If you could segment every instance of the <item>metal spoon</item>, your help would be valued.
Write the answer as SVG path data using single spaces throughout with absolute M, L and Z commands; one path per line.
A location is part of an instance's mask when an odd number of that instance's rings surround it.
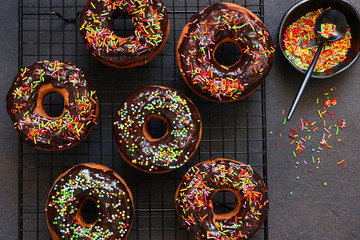
M 301 86 L 298 91 L 297 95 L 287 116 L 287 120 L 289 120 L 293 114 L 302 95 L 305 88 L 312 74 L 317 62 L 325 42 L 330 42 L 335 41 L 341 38 L 345 34 L 347 27 L 347 23 L 346 18 L 343 13 L 338 10 L 334 9 L 330 9 L 325 11 L 317 18 L 315 26 L 315 31 L 321 42 L 318 47 L 318 49 L 312 62 L 306 73 L 306 75 Z M 335 25 L 335 31 L 329 36 L 322 33 L 322 24 L 330 24 Z

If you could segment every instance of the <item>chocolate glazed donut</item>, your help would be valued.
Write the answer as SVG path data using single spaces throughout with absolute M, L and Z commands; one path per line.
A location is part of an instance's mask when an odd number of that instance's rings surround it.
M 233 160 L 218 158 L 220 159 L 211 159 L 196 165 L 188 170 L 183 179 L 176 192 L 175 199 L 176 210 L 180 221 L 188 231 L 190 231 L 197 239 L 206 240 L 204 239 L 240 240 L 252 237 L 257 233 L 264 221 L 268 210 L 268 202 L 266 186 L 260 176 L 247 165 Z M 232 212 L 223 214 L 215 214 L 213 210 L 212 197 L 219 191 L 231 191 L 236 197 L 236 206 Z
M 180 167 L 189 160 L 196 150 L 200 142 L 202 126 L 199 112 L 193 103 L 183 94 L 174 89 L 160 86 L 151 86 L 139 89 L 130 94 L 119 109 L 114 119 L 113 131 L 118 149 L 123 158 L 131 165 L 138 169 L 146 172 L 159 173 L 167 172 Z M 154 118 L 159 118 L 167 124 L 167 130 L 164 136 L 158 139 L 152 138 L 147 130 L 147 123 Z
M 113 67 L 123 68 L 139 66 L 145 64 L 151 60 L 161 51 L 165 44 L 169 33 L 170 27 L 166 9 L 161 0 L 141 1 L 143 0 L 89 0 L 86 5 L 81 15 L 80 24 L 80 30 L 84 41 L 87 47 L 96 58 L 103 63 Z M 128 37 L 124 38 L 117 36 L 112 30 L 114 19 L 120 15 L 131 15 L 134 26 L 134 34 Z
M 177 49 L 177 59 L 180 71 L 186 83 L 195 93 L 208 100 L 218 102 L 229 102 L 239 100 L 251 94 L 262 82 L 266 77 L 270 71 L 272 64 L 274 52 L 274 46 L 270 35 L 265 26 L 257 16 L 247 9 L 232 3 L 221 2 L 211 5 L 193 16 L 189 22 L 184 28 L 179 39 Z M 228 67 L 219 64 L 216 60 L 214 56 L 218 46 L 225 42 L 232 42 L 240 48 L 241 52 L 240 59 L 233 65 Z
M 75 166 L 58 177 L 49 193 L 48 199 L 46 205 L 46 214 L 47 224 L 53 239 L 57 240 L 62 239 L 79 239 L 126 240 L 133 222 L 134 209 L 133 198 L 130 190 L 123 179 L 116 173 L 112 170 L 102 165 L 91 163 L 86 163 Z M 87 199 L 93 200 L 96 204 L 100 214 L 94 223 L 86 223 L 82 216 L 82 207 Z
M 28 68 L 24 68 L 20 74 L 16 76 L 12 85 L 7 95 L 7 110 L 14 124 L 15 128 L 25 140 L 25 142 L 39 149 L 50 151 L 67 149 L 73 147 L 86 138 L 96 124 L 96 120 L 98 116 L 98 102 L 95 92 L 92 88 L 88 79 L 81 69 L 73 65 L 67 64 L 57 61 L 39 61 Z M 62 113 L 59 117 L 50 117 L 45 111 L 43 107 L 43 101 L 46 95 L 52 92 L 56 92 L 62 95 L 64 99 L 64 109 Z

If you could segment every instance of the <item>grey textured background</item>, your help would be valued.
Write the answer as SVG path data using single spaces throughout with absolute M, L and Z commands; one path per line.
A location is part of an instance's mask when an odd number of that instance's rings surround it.
M 284 127 L 283 123 L 282 108 L 287 112 L 301 82 L 303 76 L 290 67 L 277 50 L 272 71 L 266 81 L 267 91 L 268 165 L 268 181 L 271 204 L 269 215 L 269 239 L 360 239 L 360 204 L 358 200 L 359 181 L 358 172 L 360 165 L 358 158 L 360 149 L 359 142 L 359 107 L 358 102 L 360 98 L 358 91 L 360 83 L 359 70 L 360 62 L 356 63 L 350 70 L 336 77 L 325 80 L 311 80 L 291 122 Z M 17 193 L 18 189 L 17 166 L 17 136 L 6 113 L 5 96 L 17 71 L 17 1 L 9 1 L 1 0 L 3 12 L 0 16 L 2 32 L 0 54 L 0 80 L 3 86 L 0 90 L 2 98 L 1 109 L 0 146 L 1 150 L 0 163 L 0 206 L 2 219 L 0 219 L 1 239 L 17 239 Z M 291 154 L 290 147 L 285 145 L 289 127 L 297 125 L 299 117 L 309 118 L 316 117 L 314 113 L 317 108 L 313 100 L 321 96 L 321 92 L 334 86 L 338 89 L 336 94 L 339 98 L 338 105 L 333 108 L 338 116 L 347 120 L 347 128 L 341 134 L 342 142 L 338 144 L 329 156 L 323 158 L 318 170 L 313 173 L 309 173 L 302 163 L 298 169 L 294 168 L 294 160 Z M 282 16 L 291 5 L 297 2 L 296 0 L 265 0 L 265 19 L 266 25 L 275 40 Z M 343 169 L 335 164 L 342 159 L 346 159 L 347 167 Z M 360 0 L 350 0 L 359 9 L 360 9 Z M 311 153 L 304 153 L 301 158 L 311 159 Z M 277 141 L 281 143 L 280 148 L 276 148 Z M 278 133 L 282 133 L 283 137 L 279 138 Z M 295 176 L 300 176 L 298 181 Z M 325 87 L 320 89 L 324 83 Z
M 268 171 L 271 205 L 269 213 L 269 239 L 360 239 L 360 204 L 358 200 L 359 182 L 358 170 L 360 166 L 359 157 L 360 146 L 359 141 L 359 118 L 360 108 L 358 104 L 360 97 L 358 90 L 360 86 L 360 65 L 359 61 L 348 71 L 330 79 L 312 79 L 309 83 L 298 107 L 290 122 L 283 126 L 282 108 L 287 113 L 304 76 L 292 68 L 277 50 L 272 71 L 267 80 L 267 95 L 268 161 Z M 334 145 L 329 156 L 322 154 L 318 170 L 314 169 L 313 173 L 308 172 L 308 168 L 300 161 L 306 160 L 310 163 L 312 154 L 308 149 L 295 160 L 288 142 L 289 127 L 299 126 L 299 118 L 303 117 L 306 121 L 310 118 L 318 123 L 322 120 L 316 114 L 318 107 L 315 102 L 317 97 L 322 101 L 322 93 L 334 86 L 338 89 L 334 95 L 339 97 L 338 104 L 328 110 L 336 112 L 336 118 L 345 118 L 347 122 L 347 127 L 340 135 L 341 143 L 334 143 L 336 139 L 331 140 Z M 277 35 L 279 25 L 283 14 L 294 4 L 299 1 L 293 0 L 266 0 L 265 5 L 265 22 L 274 39 Z M 335 164 L 344 158 L 347 163 L 345 170 Z M 350 2 L 360 9 L 360 0 L 351 0 Z M 298 169 L 293 168 L 297 159 L 300 163 Z M 277 150 L 276 146 L 277 142 L 281 143 Z M 280 132 L 283 139 L 278 138 Z M 320 87 L 325 83 L 324 90 Z M 323 186 L 325 181 L 328 186 Z M 270 130 L 274 134 L 269 134 Z M 299 180 L 295 179 L 299 175 Z
M 2 7 L 2 14 L 0 14 L 1 29 L 2 35 L 0 39 L 0 67 L 1 65 L 0 76 L 1 85 L 0 92 L 1 99 L 0 120 L 0 196 L 2 200 L 0 202 L 0 215 L 3 216 L 0 221 L 0 228 L 1 230 L 0 239 L 17 239 L 17 234 L 18 186 L 17 135 L 12 128 L 12 124 L 10 119 L 7 114 L 6 109 L 5 98 L 13 78 L 17 74 L 18 66 L 18 50 L 17 46 L 18 32 L 17 27 L 18 9 L 17 1 L 9 1 L 1 0 L 0 3 Z

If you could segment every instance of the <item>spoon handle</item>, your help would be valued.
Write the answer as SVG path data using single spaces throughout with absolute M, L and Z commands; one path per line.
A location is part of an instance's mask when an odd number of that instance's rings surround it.
M 298 91 L 297 95 L 288 114 L 287 119 L 288 120 L 290 120 L 298 104 L 300 99 L 309 80 L 310 79 L 317 62 L 323 47 L 324 44 L 325 43 L 321 41 L 321 42 L 315 55 L 315 56 L 312 61 L 310 66 L 307 71 L 306 75 L 301 86 Z

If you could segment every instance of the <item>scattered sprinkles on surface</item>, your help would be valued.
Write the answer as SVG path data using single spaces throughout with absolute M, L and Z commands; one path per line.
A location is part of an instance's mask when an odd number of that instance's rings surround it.
M 337 150 L 337 147 L 341 146 L 341 133 L 347 128 L 347 121 L 342 117 L 338 117 L 334 107 L 338 104 L 339 98 L 335 96 L 336 92 L 336 87 L 332 87 L 329 92 L 324 92 L 322 98 L 316 98 L 315 102 L 319 107 L 313 114 L 314 116 L 310 119 L 300 118 L 298 124 L 291 127 L 287 128 L 288 136 L 279 140 L 276 144 L 277 149 L 279 146 L 279 141 L 281 147 L 289 145 L 291 150 L 289 152 L 293 159 L 291 162 L 293 163 L 295 168 L 304 168 L 311 174 L 312 174 L 320 170 L 320 166 L 321 161 L 329 161 L 331 158 L 331 153 Z M 346 165 L 345 159 L 335 161 L 340 166 L 344 169 Z M 304 156 L 305 151 L 307 154 L 313 155 L 309 158 Z M 327 186 L 326 182 L 323 186 Z
M 321 8 L 307 14 L 299 19 L 288 27 L 285 32 L 283 38 L 283 45 L 285 54 L 292 63 L 302 70 L 306 71 L 310 65 L 317 51 L 319 40 L 315 33 L 315 25 L 317 17 L 326 10 Z M 351 41 L 351 33 L 349 27 L 348 27 L 343 37 L 337 41 L 329 42 L 325 42 L 324 46 L 314 71 L 319 72 L 324 72 L 329 69 L 335 67 L 346 59 L 346 55 L 351 46 L 350 39 Z M 333 25 L 328 24 L 324 24 L 321 26 L 323 34 L 329 37 L 335 30 Z

